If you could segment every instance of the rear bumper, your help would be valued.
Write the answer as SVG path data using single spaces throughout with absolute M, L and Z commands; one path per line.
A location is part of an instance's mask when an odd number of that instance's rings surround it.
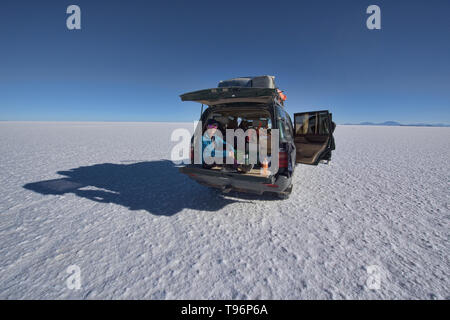
M 233 190 L 243 192 L 259 194 L 266 192 L 282 192 L 288 188 L 291 183 L 291 179 L 282 175 L 268 177 L 260 176 L 250 176 L 237 173 L 232 173 L 216 171 L 202 168 L 203 167 L 192 165 L 189 165 L 179 168 L 180 172 L 187 175 L 194 180 L 201 184 L 211 187 L 217 188 L 226 191 Z

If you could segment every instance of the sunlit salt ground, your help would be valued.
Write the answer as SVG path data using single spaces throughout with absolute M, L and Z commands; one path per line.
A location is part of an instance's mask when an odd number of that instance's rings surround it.
M 199 185 L 179 173 L 169 159 L 172 146 L 170 135 L 173 129 L 183 126 L 191 129 L 191 124 L 155 123 L 15 123 L 1 122 L 0 130 L 0 298 L 64 298 L 235 299 L 329 299 L 394 298 L 450 299 L 449 230 L 449 190 L 450 128 L 438 128 L 338 126 L 335 133 L 337 147 L 330 165 L 314 167 L 299 165 L 295 173 L 293 194 L 289 200 L 282 201 L 269 197 L 246 196 L 235 193 L 223 196 L 218 192 Z M 69 265 L 78 265 L 81 271 L 81 290 L 69 290 L 66 284 Z M 380 282 L 368 282 L 368 266 L 375 266 L 381 271 Z

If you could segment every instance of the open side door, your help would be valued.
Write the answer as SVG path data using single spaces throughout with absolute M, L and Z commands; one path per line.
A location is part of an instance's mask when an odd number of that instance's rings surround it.
M 295 135 L 294 141 L 296 148 L 296 162 L 311 165 L 317 165 L 322 160 L 331 161 L 331 151 L 335 149 L 333 133 L 335 126 L 334 122 L 332 120 L 332 114 L 327 110 L 323 110 L 321 111 L 316 111 L 300 113 L 295 113 L 294 116 L 295 129 L 294 127 Z

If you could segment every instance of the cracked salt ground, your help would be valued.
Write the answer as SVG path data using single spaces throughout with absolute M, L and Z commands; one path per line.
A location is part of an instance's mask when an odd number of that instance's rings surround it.
M 294 299 L 403 298 L 449 299 L 449 187 L 450 129 L 444 128 L 338 126 L 335 132 L 337 147 L 330 165 L 298 166 L 295 173 L 293 194 L 290 199 L 282 201 L 266 196 L 262 197 L 232 193 L 224 196 L 181 175 L 168 159 L 173 143 L 169 141 L 172 130 L 181 127 L 191 128 L 191 124 L 145 123 L 4 123 L 0 124 L 0 243 L 0 298 L 107 298 L 199 299 L 206 298 L 229 299 Z M 69 265 L 79 265 L 81 273 L 81 290 L 69 290 L 66 285 Z M 382 272 L 378 291 L 368 288 L 369 267 L 376 265 Z

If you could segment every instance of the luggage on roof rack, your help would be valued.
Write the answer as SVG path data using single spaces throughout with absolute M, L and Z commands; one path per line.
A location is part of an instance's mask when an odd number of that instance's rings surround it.
M 275 80 L 275 76 L 265 75 L 264 76 L 248 77 L 242 77 L 230 79 L 228 80 L 220 81 L 218 85 L 219 88 L 230 87 L 241 87 L 264 88 L 276 89 Z

